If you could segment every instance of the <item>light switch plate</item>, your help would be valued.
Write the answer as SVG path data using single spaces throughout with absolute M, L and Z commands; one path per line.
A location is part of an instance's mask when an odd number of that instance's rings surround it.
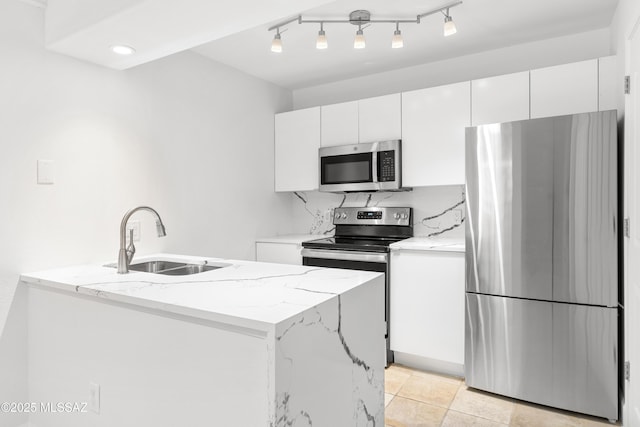
M 54 184 L 54 164 L 53 160 L 37 160 L 37 183 L 46 185 L 47 184 Z
M 140 241 L 140 221 L 138 220 L 132 220 L 127 223 L 127 234 L 126 236 L 128 240 L 129 236 L 129 230 L 133 230 L 133 241 L 136 242 Z

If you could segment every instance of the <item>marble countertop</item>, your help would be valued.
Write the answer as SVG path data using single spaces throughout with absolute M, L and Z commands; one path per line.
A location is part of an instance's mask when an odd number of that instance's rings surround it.
M 118 274 L 115 268 L 98 265 L 83 265 L 22 274 L 20 280 L 24 284 L 54 289 L 147 308 L 214 321 L 236 326 L 268 331 L 275 325 L 321 303 L 359 286 L 377 277 L 380 273 L 233 260 L 166 254 L 158 254 L 151 256 L 134 258 L 134 263 L 152 259 L 196 262 L 214 264 L 229 264 L 225 267 L 193 275 L 173 276 L 140 272 Z
M 418 237 L 413 237 L 390 245 L 391 250 L 409 250 L 432 251 L 464 252 L 465 252 L 465 244 L 464 239 L 440 238 Z
M 272 243 L 295 244 L 300 244 L 303 242 L 328 237 L 328 235 L 321 235 L 299 234 L 293 235 L 285 235 L 257 238 L 255 242 L 266 243 Z

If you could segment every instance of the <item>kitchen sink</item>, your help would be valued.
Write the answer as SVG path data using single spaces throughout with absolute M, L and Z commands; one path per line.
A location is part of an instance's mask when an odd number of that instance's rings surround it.
M 129 266 L 129 271 L 142 272 L 176 276 L 191 275 L 226 267 L 231 265 L 230 264 L 220 263 L 209 263 L 205 262 L 199 263 L 194 263 L 159 260 L 151 260 L 134 263 Z M 106 267 L 117 267 L 117 264 L 107 264 Z

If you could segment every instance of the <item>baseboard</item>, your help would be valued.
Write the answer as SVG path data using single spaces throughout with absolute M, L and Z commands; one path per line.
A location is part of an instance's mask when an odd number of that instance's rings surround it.
M 464 365 L 440 360 L 427 358 L 420 356 L 394 351 L 394 359 L 395 363 L 412 368 L 459 377 L 464 377 Z

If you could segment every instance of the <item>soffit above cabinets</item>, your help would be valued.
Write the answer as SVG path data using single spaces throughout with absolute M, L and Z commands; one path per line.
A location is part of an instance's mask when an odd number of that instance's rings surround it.
M 294 16 L 304 10 L 326 4 L 328 0 L 278 0 L 266 2 L 262 0 L 221 1 L 201 0 L 50 0 L 46 1 L 45 23 L 46 47 L 50 50 L 118 70 L 126 69 L 236 33 L 250 29 L 268 22 Z M 112 52 L 110 47 L 115 45 L 127 45 L 136 49 L 136 54 L 122 57 Z

